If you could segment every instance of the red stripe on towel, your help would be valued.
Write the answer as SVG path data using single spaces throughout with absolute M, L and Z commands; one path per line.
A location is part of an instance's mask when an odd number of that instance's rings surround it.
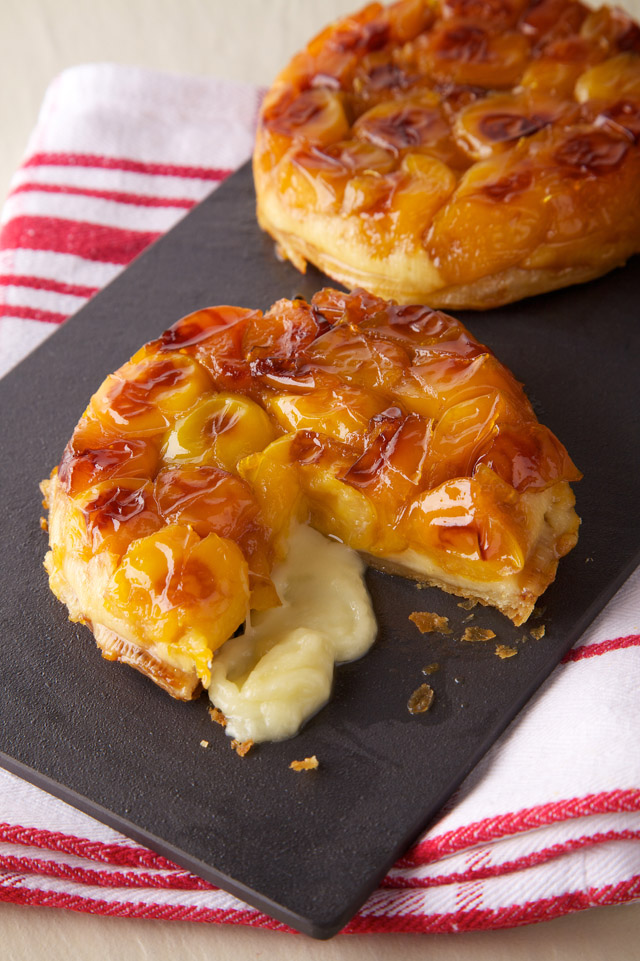
M 608 640 L 599 643 L 583 645 L 569 651 L 562 659 L 562 663 L 566 663 L 583 659 L 602 655 L 611 651 L 623 649 L 634 646 L 640 646 L 640 635 L 634 634 L 626 636 Z
M 0 286 L 11 286 L 28 288 L 49 291 L 61 294 L 68 294 L 76 296 L 90 298 L 101 288 L 67 283 L 50 278 L 22 275 L 6 274 L 0 276 Z
M 207 167 L 146 162 L 122 157 L 114 157 L 98 154 L 59 152 L 40 152 L 32 155 L 21 165 L 26 168 L 39 166 L 90 167 L 105 169 L 115 169 L 124 171 L 154 175 L 201 179 L 219 182 L 226 178 L 232 171 L 226 168 L 211 168 Z
M 26 249 L 45 250 L 75 255 L 89 260 L 120 264 L 128 264 L 152 242 L 161 235 L 156 232 L 145 232 L 104 226 L 99 224 L 48 217 L 30 216 L 15 217 L 0 229 L 0 249 Z
M 473 823 L 420 842 L 397 862 L 398 866 L 408 867 L 432 862 L 444 856 L 471 846 L 534 829 L 547 824 L 588 815 L 640 810 L 640 788 L 596 793 L 579 798 L 567 799 L 507 813 Z
M 62 324 L 70 315 L 36 308 L 24 306 L 0 305 L 0 317 L 13 317 L 21 319 L 26 319 L 55 324 Z
M 136 193 L 104 190 L 95 188 L 89 188 L 66 185 L 51 184 L 25 183 L 11 191 L 11 195 L 27 192 L 38 192 L 86 196 L 124 204 L 128 204 L 146 207 L 162 207 L 191 209 L 198 201 L 188 198 L 167 198 Z

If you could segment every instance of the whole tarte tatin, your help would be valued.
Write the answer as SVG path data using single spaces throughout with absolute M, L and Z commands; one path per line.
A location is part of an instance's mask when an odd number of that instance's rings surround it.
M 503 365 L 454 318 L 422 306 L 397 306 L 360 290 L 350 295 L 326 288 L 311 300 L 279 301 L 267 312 L 227 306 L 204 309 L 181 320 L 106 379 L 92 397 L 44 491 L 49 513 L 50 548 L 45 563 L 53 592 L 67 605 L 71 619 L 87 623 L 106 657 L 131 663 L 175 696 L 188 699 L 208 683 L 213 655 L 254 609 L 264 610 L 280 603 L 270 577 L 274 561 L 285 554 L 291 525 L 303 522 L 361 552 L 370 563 L 498 608 L 519 625 L 530 615 L 536 600 L 554 578 L 559 558 L 575 545 L 579 523 L 569 482 L 581 477 L 560 441 L 537 420 L 521 386 Z
M 260 116 L 254 158 L 258 221 L 275 239 L 282 254 L 302 271 L 308 261 L 348 287 L 360 286 L 398 302 L 483 309 L 594 278 L 624 263 L 640 246 L 640 27 L 618 8 L 589 9 L 577 0 L 403 0 L 387 9 L 377 2 L 327 28 L 290 62 L 266 96 Z

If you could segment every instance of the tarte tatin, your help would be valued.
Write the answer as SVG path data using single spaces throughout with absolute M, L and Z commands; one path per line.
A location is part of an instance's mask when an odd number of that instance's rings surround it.
M 640 246 L 640 27 L 618 7 L 592 10 L 576 0 L 403 0 L 387 8 L 375 3 L 327 28 L 290 62 L 267 94 L 260 117 L 254 159 L 258 221 L 275 239 L 282 254 L 301 270 L 310 262 L 348 287 L 360 286 L 398 302 L 483 309 L 594 278 L 624 263 Z
M 556 574 L 558 559 L 576 544 L 578 524 L 570 483 L 580 476 L 559 440 L 537 420 L 519 382 L 456 319 L 423 306 L 396 306 L 361 290 L 348 294 L 325 288 L 308 302 L 280 300 L 267 312 L 227 306 L 204 309 L 181 320 L 107 378 L 91 399 L 44 491 L 51 545 L 45 563 L 53 592 L 67 605 L 71 619 L 89 625 L 105 657 L 130 663 L 178 698 L 192 698 L 209 680 L 213 655 L 254 610 L 265 610 L 280 603 L 271 578 L 274 562 L 285 554 L 292 524 L 306 523 L 363 554 L 367 562 L 497 608 L 520 625 Z

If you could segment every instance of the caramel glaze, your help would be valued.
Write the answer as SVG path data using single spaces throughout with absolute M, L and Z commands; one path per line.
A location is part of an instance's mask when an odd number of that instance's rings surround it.
M 423 306 L 396 306 L 360 290 L 350 295 L 326 288 L 310 302 L 280 300 L 267 313 L 228 307 L 209 308 L 190 315 L 143 348 L 99 389 L 73 434 L 58 468 L 58 482 L 84 518 L 86 538 L 78 549 L 94 555 L 107 551 L 116 558 L 115 587 L 107 589 L 108 607 L 121 618 L 167 619 L 169 640 L 178 630 L 172 612 L 187 612 L 210 603 L 217 612 L 232 586 L 218 582 L 219 574 L 204 550 L 212 535 L 242 552 L 249 578 L 250 606 L 265 607 L 278 603 L 269 576 L 281 530 L 306 511 L 327 534 L 359 530 L 354 546 L 370 553 L 422 549 L 472 576 L 485 567 L 490 577 L 519 571 L 531 547 L 522 497 L 580 477 L 561 443 L 536 419 L 522 386 L 455 318 Z M 202 444 L 238 443 L 229 423 L 241 422 L 254 432 L 253 454 L 243 453 L 233 470 L 203 460 Z M 225 416 L 194 418 L 193 413 L 216 397 L 225 398 Z M 556 544 L 556 557 L 570 549 L 575 537 Z M 225 464 L 234 466 L 231 447 L 223 449 Z M 235 619 L 240 623 L 247 610 L 243 603 Z M 117 419 L 108 405 L 115 397 Z M 589 162 L 578 149 L 581 165 Z
M 606 247 L 610 254 L 607 270 L 640 249 L 640 28 L 623 10 L 605 7 L 595 11 L 575 0 L 403 0 L 387 8 L 376 2 L 329 27 L 290 62 L 267 95 L 260 119 L 254 165 L 260 213 L 262 196 L 277 197 L 278 219 L 265 212 L 265 229 L 296 235 L 295 221 L 303 225 L 309 212 L 341 222 L 351 250 L 359 246 L 381 264 L 395 249 L 430 257 L 444 288 L 464 286 L 515 268 L 534 271 L 594 268 Z M 508 206 L 514 197 L 503 189 L 505 174 L 519 181 L 519 212 L 512 220 L 496 208 Z M 345 282 L 351 269 L 333 262 L 338 255 L 327 238 L 330 260 L 320 264 Z M 300 227 L 306 244 L 302 256 L 313 258 L 318 243 Z M 439 161 L 442 166 L 426 168 L 414 162 L 415 155 Z M 582 178 L 590 186 L 574 190 L 570 182 Z M 376 288 L 379 266 L 366 281 Z

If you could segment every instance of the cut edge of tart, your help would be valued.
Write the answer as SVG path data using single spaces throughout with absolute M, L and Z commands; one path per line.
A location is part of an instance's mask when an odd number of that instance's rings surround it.
M 506 575 L 495 581 L 487 581 L 481 585 L 461 575 L 444 578 L 435 564 L 414 549 L 383 557 L 365 555 L 368 562 L 378 570 L 411 578 L 455 595 L 476 601 L 485 606 L 497 608 L 517 626 L 523 624 L 531 615 L 537 599 L 555 579 L 559 559 L 570 551 L 576 545 L 579 521 L 575 512 L 575 498 L 568 483 L 559 483 L 549 490 L 532 494 L 527 499 L 527 509 L 530 516 L 535 545 L 533 553 L 528 559 L 525 573 Z
M 327 27 L 282 70 L 264 99 L 259 119 L 253 163 L 258 222 L 274 239 L 282 255 L 303 272 L 308 261 L 341 283 L 405 303 L 427 302 L 432 306 L 484 309 L 599 277 L 640 251 L 640 28 L 626 11 L 605 6 L 595 11 L 576 0 L 402 0 L 387 7 L 375 2 Z
M 357 290 L 353 295 L 325 288 L 307 302 L 279 300 L 267 313 L 233 307 L 208 308 L 188 316 L 143 348 L 99 387 L 77 426 L 58 467 L 43 485 L 51 549 L 44 560 L 52 591 L 68 608 L 70 619 L 89 626 L 105 658 L 132 665 L 173 696 L 189 700 L 209 685 L 217 651 L 247 622 L 259 622 L 288 603 L 279 573 L 296 525 L 304 524 L 360 553 L 369 564 L 498 608 L 517 625 L 523 623 L 556 573 L 558 560 L 576 544 L 579 523 L 569 482 L 581 477 L 558 439 L 537 420 L 519 383 L 456 319 L 422 306 L 402 307 Z M 270 650 L 263 635 L 261 656 Z

